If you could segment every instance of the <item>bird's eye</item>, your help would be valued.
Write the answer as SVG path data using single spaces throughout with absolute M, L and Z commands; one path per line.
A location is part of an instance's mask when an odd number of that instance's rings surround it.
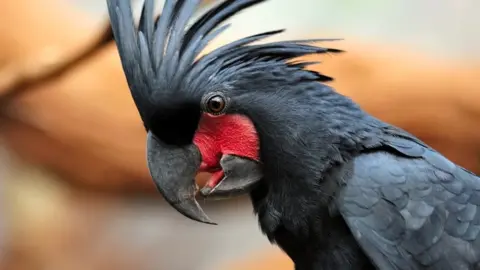
M 218 92 L 216 93 L 211 93 L 204 97 L 203 105 L 204 111 L 211 114 L 218 115 L 225 113 L 228 104 L 228 100 L 223 93 Z
M 220 112 L 224 109 L 225 105 L 225 100 L 220 96 L 214 96 L 210 98 L 207 103 L 208 107 L 209 110 L 215 113 L 219 113 Z

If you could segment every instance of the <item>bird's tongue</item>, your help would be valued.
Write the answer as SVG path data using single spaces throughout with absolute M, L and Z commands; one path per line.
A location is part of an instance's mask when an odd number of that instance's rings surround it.
M 222 169 L 214 172 L 209 180 L 206 184 L 200 191 L 201 194 L 206 197 L 220 199 L 240 195 L 250 191 L 263 176 L 261 164 L 257 161 L 249 158 L 226 154 L 228 155 L 223 155 L 220 161 L 220 165 Z
M 204 162 L 202 162 L 200 168 L 199 167 L 199 172 L 203 172 L 210 173 L 210 177 L 204 186 L 208 188 L 212 189 L 219 184 L 219 182 L 223 179 L 225 174 L 224 174 L 223 170 L 220 165 L 220 161 L 217 161 L 215 166 L 212 166 Z
M 218 161 L 216 166 L 211 166 L 204 162 L 202 162 L 200 168 L 199 167 L 199 172 L 206 172 L 211 174 L 210 177 L 202 189 L 203 190 L 201 193 L 206 195 L 208 193 L 213 189 L 222 181 L 225 176 L 225 174 L 223 170 L 220 165 L 220 161 Z
M 223 171 L 224 170 L 218 170 L 220 171 L 213 172 L 210 178 L 205 185 L 206 188 L 212 189 L 216 187 L 221 181 L 224 177 L 225 175 Z

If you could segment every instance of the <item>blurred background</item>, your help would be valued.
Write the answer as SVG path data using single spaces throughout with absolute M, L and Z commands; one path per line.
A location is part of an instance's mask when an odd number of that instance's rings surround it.
M 196 223 L 185 218 L 166 205 L 151 183 L 144 158 L 145 133 L 130 96 L 109 29 L 105 0 L 1 0 L 0 8 L 0 269 L 13 270 L 154 270 L 195 270 L 239 269 L 292 270 L 292 262 L 261 235 L 247 198 L 228 201 L 204 202 L 205 211 L 220 225 L 210 226 Z M 377 117 L 410 131 L 457 163 L 480 174 L 480 16 L 480 2 L 476 0 L 296 0 L 272 0 L 246 11 L 232 19 L 233 27 L 211 44 L 210 49 L 243 36 L 271 29 L 288 28 L 288 32 L 276 38 L 345 38 L 328 45 L 347 50 L 344 55 L 321 57 L 322 64 L 312 67 L 336 78 L 332 84 L 338 91 L 351 97 Z M 216 1 L 205 1 L 199 13 Z M 197 180 L 201 183 L 208 176 L 202 175 Z

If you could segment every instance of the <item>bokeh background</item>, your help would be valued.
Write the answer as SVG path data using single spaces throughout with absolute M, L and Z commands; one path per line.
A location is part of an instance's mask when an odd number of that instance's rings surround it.
M 151 270 L 196 270 L 239 269 L 292 270 L 292 264 L 286 256 L 263 237 L 259 231 L 248 200 L 244 197 L 229 201 L 204 202 L 205 210 L 220 225 L 210 226 L 192 222 L 171 209 L 155 191 L 148 174 L 144 158 L 144 131 L 126 85 L 114 43 L 109 34 L 105 0 L 1 0 L 0 8 L 0 269 L 13 270 Z M 329 45 L 348 50 L 344 55 L 320 57 L 323 64 L 312 67 L 336 78 L 332 84 L 340 92 L 350 96 L 375 116 L 397 125 L 415 134 L 456 162 L 480 174 L 480 16 L 480 2 L 476 0 L 271 0 L 236 16 L 232 28 L 212 43 L 210 49 L 248 34 L 279 28 L 288 28 L 287 32 L 276 38 L 342 38 L 346 40 Z M 201 11 L 216 1 L 205 1 Z M 199 183 L 205 180 L 205 175 L 198 178 Z

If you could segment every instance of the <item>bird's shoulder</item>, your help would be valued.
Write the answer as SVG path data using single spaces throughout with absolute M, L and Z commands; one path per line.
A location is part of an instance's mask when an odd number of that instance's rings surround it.
M 385 135 L 381 146 L 376 149 L 371 149 L 353 158 L 342 179 L 343 187 L 337 197 L 336 204 L 354 236 L 371 259 L 381 269 L 470 269 L 480 261 L 480 177 L 458 166 L 411 135 L 393 130 L 392 134 Z

